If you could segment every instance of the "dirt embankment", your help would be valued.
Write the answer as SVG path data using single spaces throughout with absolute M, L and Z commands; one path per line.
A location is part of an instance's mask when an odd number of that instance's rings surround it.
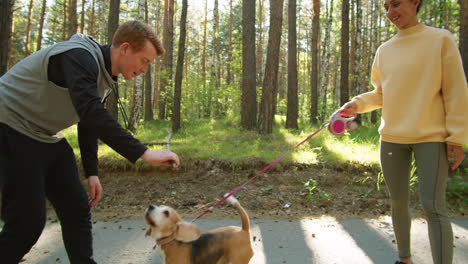
M 286 163 L 279 163 L 244 187 L 236 196 L 248 211 L 251 218 L 293 219 L 326 215 L 337 217 L 376 217 L 390 214 L 390 206 L 387 199 L 387 192 L 383 183 L 380 185 L 381 191 L 377 190 L 378 166 L 365 166 L 357 164 L 322 165 L 310 165 Z M 196 160 L 184 161 L 182 167 L 177 171 L 150 168 L 142 163 L 132 166 L 123 162 L 117 165 L 113 164 L 108 171 L 101 172 L 100 178 L 104 189 L 104 197 L 93 210 L 93 220 L 98 221 L 111 221 L 117 219 L 138 219 L 142 217 L 144 209 L 150 204 L 164 204 L 175 208 L 184 217 L 193 218 L 198 216 L 229 192 L 255 175 L 268 164 L 263 161 L 253 159 L 241 162 L 234 162 L 213 159 L 204 161 Z M 205 218 L 237 218 L 236 211 L 223 203 Z M 413 215 L 420 215 L 421 211 L 416 191 L 412 191 L 410 196 Z M 464 216 L 464 212 L 451 210 L 451 216 Z M 106 166 L 105 161 L 100 163 L 102 168 Z

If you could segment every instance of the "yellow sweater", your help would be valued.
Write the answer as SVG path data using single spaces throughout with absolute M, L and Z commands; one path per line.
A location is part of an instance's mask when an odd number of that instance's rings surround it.
M 447 142 L 454 145 L 461 145 L 468 142 L 468 89 L 459 51 L 451 33 L 446 30 L 430 27 L 421 23 L 413 27 L 400 31 L 392 38 L 379 47 L 375 56 L 372 70 L 371 79 L 374 90 L 353 98 L 357 103 L 357 112 L 361 113 L 382 108 L 382 121 L 379 130 L 383 141 L 395 143 L 408 144 L 427 142 Z

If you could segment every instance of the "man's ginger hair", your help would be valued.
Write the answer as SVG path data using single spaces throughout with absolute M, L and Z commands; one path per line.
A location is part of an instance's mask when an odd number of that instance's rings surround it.
M 118 27 L 113 37 L 112 46 L 118 46 L 127 41 L 131 46 L 134 51 L 139 51 L 144 47 L 145 40 L 149 40 L 153 45 L 156 50 L 158 56 L 164 55 L 165 51 L 161 42 L 156 35 L 153 29 L 147 24 L 137 21 L 128 21 Z

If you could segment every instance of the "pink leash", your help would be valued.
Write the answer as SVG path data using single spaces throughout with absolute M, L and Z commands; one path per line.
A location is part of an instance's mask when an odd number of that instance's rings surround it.
M 327 123 L 319 129 L 314 132 L 301 142 L 296 145 L 290 150 L 274 161 L 268 165 L 254 176 L 244 183 L 235 189 L 234 190 L 208 209 L 192 221 L 192 222 L 202 217 L 208 213 L 212 212 L 215 208 L 226 200 L 231 196 L 235 194 L 242 189 L 242 188 L 253 180 L 261 174 L 268 170 L 269 169 L 281 160 L 295 149 L 316 135 L 330 124 L 328 123 Z

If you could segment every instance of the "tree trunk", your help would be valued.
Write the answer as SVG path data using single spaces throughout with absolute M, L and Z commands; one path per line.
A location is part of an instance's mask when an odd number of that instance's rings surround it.
M 137 128 L 138 125 L 141 112 L 142 104 L 141 106 L 142 101 L 143 93 L 141 88 L 143 84 L 143 78 L 135 78 L 133 88 L 132 97 L 130 103 L 130 113 L 128 125 L 127 129 L 133 132 L 135 132 Z
M 95 0 L 92 0 L 91 9 L 91 19 L 89 31 L 89 35 L 94 36 L 95 32 Z
M 68 27 L 68 38 L 69 38 L 77 32 L 77 0 L 69 0 L 70 2 L 68 9 L 68 20 L 69 18 Z
M 120 0 L 110 0 L 109 12 L 108 23 L 108 36 L 107 43 L 111 44 L 112 42 L 113 36 L 119 25 L 120 4 Z M 118 120 L 118 99 L 115 91 L 110 94 L 108 98 L 106 103 L 106 107 L 109 112 L 114 118 L 114 119 Z M 118 89 L 118 83 L 115 84 L 115 89 Z
M 229 26 L 228 45 L 228 51 L 227 66 L 226 64 L 227 68 L 226 85 L 230 85 L 232 81 L 231 69 L 232 57 L 233 39 L 233 13 L 232 6 L 233 0 L 230 0 L 229 19 Z
M 172 86 L 171 82 L 173 73 L 173 49 L 174 27 L 173 18 L 174 20 L 174 0 L 165 0 L 164 22 L 163 43 L 166 52 L 163 57 L 163 61 L 162 65 L 160 85 L 160 94 L 159 111 L 158 115 L 159 119 L 164 120 L 167 116 L 166 109 L 169 99 L 169 91 L 166 91 Z
M 133 88 L 134 89 L 133 93 L 133 98 L 131 98 L 130 110 L 129 127 L 128 129 L 135 132 L 139 124 L 142 111 L 143 101 L 143 93 L 145 83 L 145 79 L 143 74 L 139 74 L 141 75 L 136 76 Z M 139 0 L 138 11 L 138 16 L 144 19 L 146 11 L 145 10 L 147 6 L 146 4 L 146 0 Z
M 257 44 L 256 61 L 256 66 L 257 76 L 256 83 L 257 81 L 257 86 L 261 87 L 262 86 L 263 76 L 263 59 L 264 61 L 263 55 L 264 57 L 263 48 L 263 36 L 264 10 L 264 0 L 259 0 L 258 17 L 259 24 L 258 27 L 258 40 Z
M 298 120 L 298 84 L 297 61 L 297 37 L 296 26 L 297 22 L 296 17 L 297 12 L 296 9 L 297 7 L 296 0 L 289 0 L 288 9 L 288 74 L 287 111 L 286 128 L 290 128 L 297 129 L 298 127 L 297 118 Z
M 468 0 L 459 0 L 460 8 L 460 50 L 462 58 L 465 74 L 465 79 L 468 73 Z
M 363 30 L 361 30 L 362 26 L 362 11 L 361 0 L 355 0 L 355 8 L 354 6 L 356 12 L 355 17 L 355 22 L 354 24 L 355 30 L 353 30 L 355 33 L 355 48 L 351 51 L 353 51 L 353 59 L 350 61 L 353 65 L 353 69 L 352 76 L 353 74 L 352 90 L 352 94 L 356 95 L 360 94 L 362 90 L 360 86 L 361 80 L 364 76 L 362 76 L 362 70 L 361 66 L 362 64 L 362 60 L 363 42 L 362 44 L 363 36 Z M 365 78 L 368 79 L 368 76 Z M 366 71 L 366 75 L 368 74 Z
M 180 33 L 176 71 L 175 77 L 174 100 L 173 114 L 172 121 L 172 131 L 177 132 L 181 127 L 181 104 L 182 88 L 183 70 L 185 50 L 186 34 L 187 9 L 187 0 L 183 0 L 182 5 L 182 11 L 180 25 Z
M 32 20 L 32 11 L 34 3 L 34 1 L 32 0 L 30 0 L 28 7 L 28 17 L 26 29 L 26 39 L 25 44 L 24 55 L 25 57 L 29 55 L 30 54 L 29 50 L 30 42 L 30 31 Z
M 85 16 L 85 10 L 86 0 L 82 0 L 81 11 L 80 28 L 80 33 L 84 33 Z
M 148 67 L 147 71 L 145 74 L 145 83 L 144 92 L 145 90 L 144 99 L 144 121 L 150 121 L 154 120 L 153 116 L 152 103 L 152 94 L 153 90 L 152 83 L 153 85 L 152 76 L 152 68 L 151 63 Z
M 321 93 L 322 99 L 321 103 L 322 108 L 321 110 L 320 121 L 324 122 L 327 112 L 327 97 L 329 81 L 329 78 L 331 74 L 329 71 L 331 60 L 331 56 L 330 37 L 332 26 L 333 3 L 334 1 L 332 0 L 328 3 L 327 1 L 326 16 L 327 16 L 325 28 L 325 34 L 323 44 L 323 51 L 322 49 L 323 54 L 322 58 L 324 59 L 323 63 L 323 67 L 321 67 L 322 73 L 322 79 L 320 82 L 322 88 Z
M 212 77 L 213 75 L 215 85 L 214 86 L 214 117 L 220 117 L 222 111 L 219 97 L 220 91 L 221 81 L 220 62 L 221 64 L 220 53 L 221 53 L 220 48 L 219 24 L 219 15 L 218 0 L 214 0 L 214 7 L 213 11 L 214 15 L 213 34 L 213 41 L 212 46 L 213 44 L 212 71 Z
M 68 25 L 69 21 L 67 20 L 68 10 L 68 4 L 69 0 L 64 0 L 63 3 L 63 19 L 62 36 L 62 40 L 66 40 L 67 34 Z
M 43 0 L 41 10 L 40 17 L 38 34 L 37 41 L 37 46 L 36 50 L 40 50 L 41 48 L 42 41 L 43 35 L 43 31 L 45 16 L 46 7 L 47 3 L 47 0 Z
M 349 0 L 342 0 L 342 12 L 341 35 L 341 67 L 340 90 L 340 106 L 345 104 L 349 99 L 349 84 L 348 80 L 349 74 Z
M 0 50 L 0 77 L 6 72 L 8 68 L 9 53 L 11 45 L 10 39 L 11 41 L 12 32 L 13 12 L 14 0 L 2 0 L 0 3 L 0 47 L 2 47 Z
M 153 97 L 153 109 L 158 109 L 160 93 L 159 91 L 160 71 L 161 63 L 160 58 L 155 59 L 154 76 L 154 81 L 153 90 L 154 88 Z M 156 34 L 159 38 L 161 32 L 160 25 L 160 18 L 164 16 L 161 15 L 161 10 L 163 10 L 163 8 L 161 8 L 161 4 L 160 0 L 157 0 L 155 10 L 156 8 L 156 13 L 155 26 Z
M 256 90 L 256 67 L 255 44 L 255 1 L 247 0 L 243 0 L 242 3 L 242 79 L 241 112 L 241 124 L 243 129 L 252 130 L 256 129 L 257 107 L 257 103 L 256 99 L 257 95 Z
M 350 73 L 349 77 L 350 89 L 349 91 L 351 96 L 355 95 L 353 89 L 354 84 L 356 77 L 354 73 L 355 71 L 355 61 L 356 55 L 355 51 L 357 43 L 356 42 L 357 38 L 357 34 L 355 8 L 355 0 L 351 0 L 350 9 L 350 49 L 349 62 L 350 60 L 349 67 L 349 73 Z
M 153 119 L 152 102 L 151 104 L 152 96 L 152 89 L 153 91 L 152 84 L 152 70 L 151 63 L 148 67 L 147 71 L 145 74 L 144 98 L 144 120 L 147 121 L 151 121 L 155 119 Z M 149 24 L 148 17 L 148 0 L 145 0 L 144 3 L 145 23 Z
M 202 86 L 203 90 L 202 95 L 202 101 L 206 101 L 208 93 L 207 88 L 206 72 L 207 50 L 207 30 L 208 18 L 207 20 L 208 12 L 208 0 L 205 0 L 204 17 L 204 30 L 203 37 L 202 58 L 201 64 Z M 209 117 L 210 115 L 210 110 L 209 103 L 204 103 L 203 106 L 203 116 L 205 117 Z
M 318 123 L 318 98 L 319 76 L 319 69 L 320 63 L 319 56 L 320 52 L 319 48 L 320 32 L 320 0 L 314 0 L 313 5 L 313 12 L 311 46 L 312 65 L 311 76 L 311 102 L 310 121 L 313 125 Z
M 371 51 L 372 49 L 372 54 L 375 54 L 378 47 L 381 42 L 379 32 L 381 31 L 380 18 L 380 14 L 379 10 L 382 8 L 379 6 L 379 2 L 374 2 L 373 5 L 372 19 L 372 24 L 371 29 L 372 33 L 372 38 L 371 42 L 372 46 Z M 370 120 L 372 124 L 378 123 L 377 122 L 379 118 L 378 115 L 379 111 L 372 111 Z M 370 55 L 369 58 L 368 71 L 368 76 L 370 76 L 370 73 L 372 69 L 373 57 L 372 59 Z
M 279 56 L 281 37 L 281 32 L 283 12 L 283 0 L 270 0 L 270 24 L 266 63 L 265 74 L 263 83 L 260 109 L 259 128 L 259 132 L 262 134 L 271 134 L 273 129 L 274 115 L 275 92 L 277 88 L 279 60 Z

